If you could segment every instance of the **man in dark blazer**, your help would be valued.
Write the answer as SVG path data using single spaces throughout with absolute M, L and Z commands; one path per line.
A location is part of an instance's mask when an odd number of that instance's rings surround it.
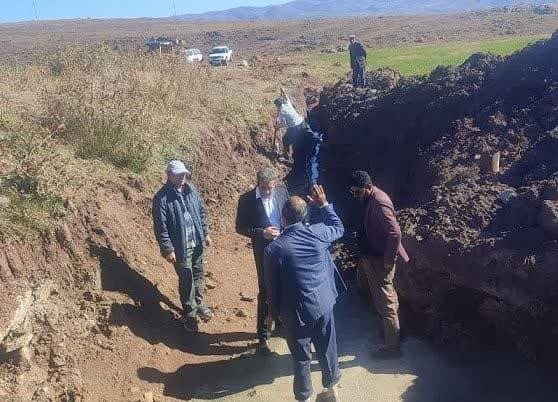
M 238 204 L 236 223 L 236 232 L 251 239 L 258 279 L 259 292 L 257 306 L 257 332 L 259 340 L 259 351 L 265 354 L 270 352 L 269 341 L 271 334 L 271 324 L 266 324 L 267 309 L 263 262 L 265 248 L 279 235 L 281 227 L 281 211 L 289 196 L 285 187 L 279 183 L 277 172 L 271 168 L 266 168 L 257 173 L 257 186 L 240 197 Z
M 308 226 L 304 224 L 307 213 L 307 204 L 301 197 L 290 197 L 282 211 L 282 217 L 285 228 L 279 237 L 266 248 L 264 261 L 268 303 L 270 314 L 267 321 L 280 317 L 286 328 L 288 345 L 294 360 L 294 388 L 295 398 L 299 401 L 309 401 L 313 393 L 311 379 L 312 343 L 314 344 L 322 371 L 322 384 L 327 390 L 326 397 L 327 401 L 339 401 L 337 386 L 340 379 L 337 351 L 336 335 L 333 309 L 338 295 L 335 282 L 335 266 L 329 250 L 332 243 L 343 236 L 344 228 L 332 205 L 328 204 L 323 187 L 313 186 L 311 198 L 312 202 L 320 211 L 323 223 Z
M 353 86 L 356 88 L 361 87 L 361 88 L 366 86 L 366 65 L 367 53 L 364 47 L 361 43 L 356 41 L 355 35 L 349 35 L 350 46 L 349 44 L 350 61 L 352 72 L 352 76 Z

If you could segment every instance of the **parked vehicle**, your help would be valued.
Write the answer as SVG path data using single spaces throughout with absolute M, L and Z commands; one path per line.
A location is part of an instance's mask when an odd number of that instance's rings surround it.
M 186 52 L 186 58 L 188 62 L 199 62 L 203 61 L 203 55 L 199 49 L 187 49 Z
M 183 41 L 174 37 L 165 37 L 161 36 L 156 38 L 152 37 L 146 41 L 145 45 L 149 53 L 156 54 L 173 54 L 179 51 L 183 45 Z
M 232 54 L 232 50 L 227 46 L 219 46 L 213 48 L 210 53 L 208 57 L 210 65 L 216 66 L 219 65 L 224 66 L 228 65 L 228 63 L 233 61 Z

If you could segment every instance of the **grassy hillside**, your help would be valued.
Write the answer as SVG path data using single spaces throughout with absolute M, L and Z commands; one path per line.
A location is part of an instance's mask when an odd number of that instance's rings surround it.
M 540 36 L 522 36 L 509 39 L 499 39 L 475 42 L 463 42 L 421 45 L 402 47 L 396 47 L 368 50 L 368 69 L 372 70 L 382 67 L 390 67 L 399 71 L 404 75 L 421 75 L 430 73 L 437 65 L 458 65 L 465 61 L 471 54 L 481 52 L 488 52 L 499 55 L 508 55 L 536 41 L 546 37 Z M 348 53 L 343 53 L 314 55 L 307 58 L 307 62 L 315 68 L 321 71 L 321 75 L 333 78 L 349 70 Z
M 198 165 L 200 144 L 212 133 L 220 132 L 241 133 L 249 139 L 250 128 L 265 125 L 272 102 L 260 100 L 273 95 L 264 93 L 258 83 L 246 76 L 247 70 L 213 69 L 191 65 L 181 58 L 139 56 L 115 52 L 106 46 L 69 48 L 52 56 L 39 65 L 0 64 L 0 177 L 0 241 L 47 229 L 50 222 L 68 215 L 73 200 L 79 199 L 83 186 L 124 174 L 135 174 L 150 182 L 159 183 L 163 167 L 168 160 L 177 158 Z

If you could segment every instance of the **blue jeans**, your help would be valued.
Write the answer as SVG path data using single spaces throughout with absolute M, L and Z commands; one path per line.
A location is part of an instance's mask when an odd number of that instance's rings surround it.
M 293 391 L 297 400 L 304 400 L 309 399 L 313 393 L 311 377 L 311 364 L 312 358 L 311 343 L 314 344 L 322 373 L 322 384 L 325 389 L 335 385 L 339 382 L 341 375 L 339 368 L 337 350 L 336 335 L 333 309 L 313 323 L 302 327 L 294 320 L 287 323 L 287 340 L 289 348 L 293 358 L 294 374 L 294 380 Z
M 307 155 L 306 166 L 306 173 L 309 183 L 310 187 L 318 183 L 319 173 L 319 160 L 318 160 L 320 148 L 320 144 L 319 143 L 315 145 Z
M 353 83 L 354 88 L 362 87 L 366 87 L 366 70 L 365 66 L 355 66 L 353 69 L 352 79 Z

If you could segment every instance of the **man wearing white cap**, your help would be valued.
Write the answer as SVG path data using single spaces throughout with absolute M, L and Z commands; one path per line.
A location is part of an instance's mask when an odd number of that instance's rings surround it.
M 198 332 L 198 317 L 205 321 L 209 321 L 213 315 L 210 309 L 203 303 L 204 273 L 203 253 L 205 247 L 211 246 L 211 241 L 205 205 L 197 189 L 189 180 L 191 173 L 181 161 L 170 161 L 167 167 L 167 182 L 155 196 L 153 200 L 153 216 L 155 236 L 159 244 L 162 256 L 169 262 L 173 264 L 178 275 L 180 297 L 183 309 L 183 320 L 185 329 L 190 332 Z

